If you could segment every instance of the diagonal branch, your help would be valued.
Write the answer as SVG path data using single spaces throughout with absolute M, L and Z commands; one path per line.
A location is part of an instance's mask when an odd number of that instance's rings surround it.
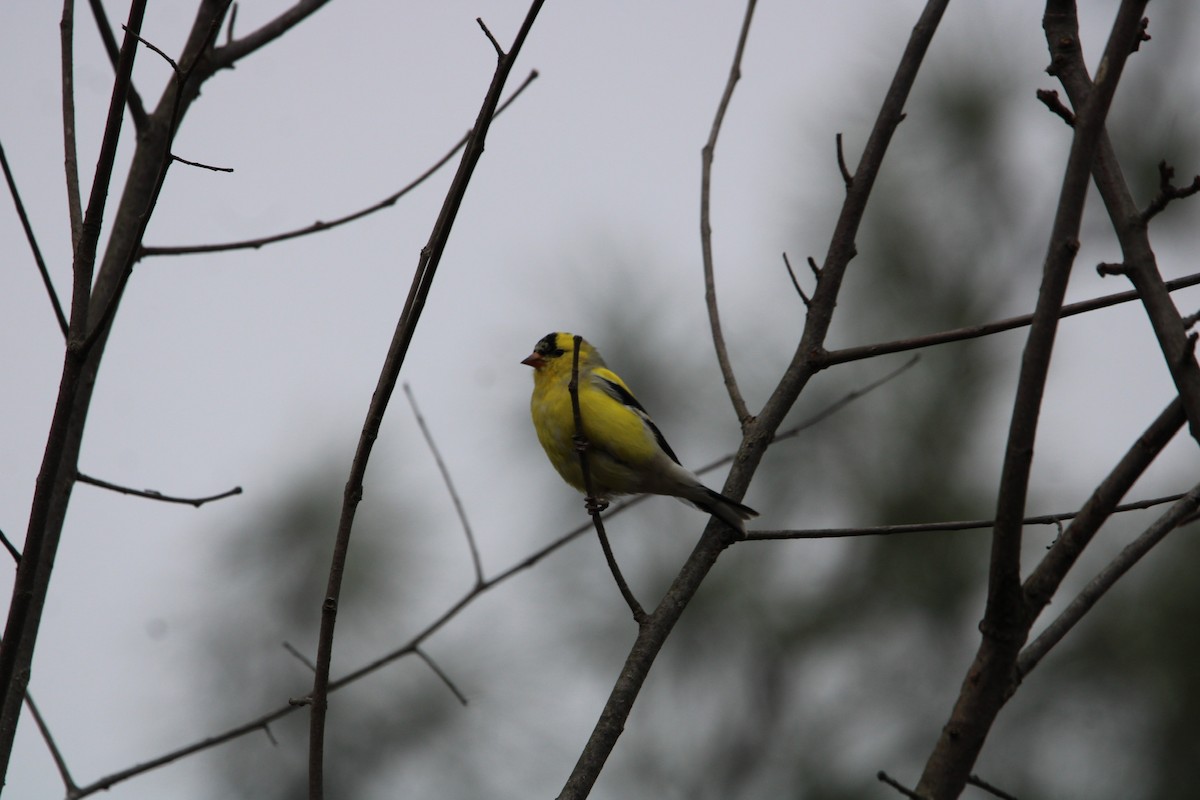
M 1020 653 L 1017 663 L 1018 679 L 1023 679 L 1043 658 L 1123 575 L 1170 532 L 1194 520 L 1194 515 L 1200 507 L 1200 484 L 1185 495 L 1181 496 L 1173 506 L 1124 549 L 1091 580 L 1048 627 Z
M 76 797 L 79 790 L 72 777 L 69 769 L 56 741 L 33 699 L 31 695 L 27 693 L 25 697 L 25 702 L 43 739 L 50 752 L 65 788 L 67 798 Z
M 708 139 L 702 150 L 702 169 L 700 203 L 700 230 L 705 288 L 705 297 L 714 346 L 724 381 L 740 425 L 744 426 L 749 422 L 751 415 L 736 381 L 721 328 L 715 284 L 710 216 L 710 200 L 713 157 L 718 137 L 736 85 L 741 76 L 741 64 L 757 0 L 748 0 L 728 78 L 714 118 Z
M 27 214 L 4 150 L 2 143 L 0 143 L 0 164 L 17 213 L 48 295 L 64 338 L 68 336 L 68 324 L 56 291 Z
M 432 165 L 402 188 L 372 205 L 328 221 L 317 221 L 310 225 L 276 234 L 239 241 L 199 245 L 165 246 L 147 246 L 141 248 L 138 257 L 187 255 L 245 249 L 255 249 L 271 244 L 320 232 L 328 231 L 392 206 L 401 198 L 426 181 L 465 147 L 471 135 L 470 130 L 456 145 Z M 509 98 L 497 107 L 492 118 L 498 116 L 521 95 L 524 90 L 538 77 L 538 72 L 534 69 Z
M 88 0 L 98 31 L 109 59 L 115 69 L 119 67 L 119 51 L 111 24 L 108 19 L 102 0 Z M 147 122 L 147 115 L 141 99 L 136 90 L 131 87 L 127 96 L 126 101 L 136 129 L 140 131 L 144 130 Z M 65 3 L 73 4 L 73 0 L 65 0 Z
M 403 387 L 418 426 L 434 459 L 436 465 L 446 486 L 457 515 L 466 537 L 471 558 L 477 585 L 484 581 L 484 573 L 479 551 L 471 525 L 464 506 L 454 484 L 448 468 L 441 456 L 440 452 L 423 416 L 420 411 L 410 386 L 406 382 Z
M 826 352 L 819 359 L 823 367 L 889 354 L 954 342 L 969 340 L 1030 325 L 1034 314 L 1026 314 L 979 325 L 971 326 L 888 342 L 846 348 Z M 1059 315 L 1060 319 L 1140 299 L 1139 292 L 1130 290 L 1063 305 Z M 1168 292 L 1200 284 L 1200 272 L 1168 281 L 1164 284 Z
M 448 191 L 426 246 L 422 249 L 408 297 L 401 313 L 370 403 L 346 484 L 325 596 L 322 606 L 315 675 L 311 697 L 309 749 L 309 800 L 320 800 L 324 795 L 324 737 L 334 632 L 343 576 L 355 514 L 362 494 L 366 468 L 386 410 L 468 185 L 484 148 L 484 143 L 507 79 L 544 0 L 534 0 L 508 52 L 498 56 L 496 69 L 454 178 Z

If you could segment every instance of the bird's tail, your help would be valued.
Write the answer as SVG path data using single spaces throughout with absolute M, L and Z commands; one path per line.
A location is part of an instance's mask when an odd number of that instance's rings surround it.
M 691 502 L 704 511 L 720 519 L 736 530 L 745 533 L 745 521 L 752 518 L 759 516 L 758 512 L 751 508 L 704 486 L 699 486 L 700 491 L 688 498 Z

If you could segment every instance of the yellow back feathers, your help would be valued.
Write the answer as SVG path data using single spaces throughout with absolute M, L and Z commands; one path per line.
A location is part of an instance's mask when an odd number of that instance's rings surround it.
M 584 436 L 589 443 L 588 458 L 593 491 L 601 499 L 632 493 L 652 493 L 677 497 L 698 507 L 743 532 L 745 520 L 758 515 L 755 511 L 704 486 L 693 473 L 682 467 L 666 440 L 623 380 L 606 366 L 598 351 L 582 339 L 579 348 L 579 400 Z M 575 346 L 573 334 L 556 331 L 540 340 L 530 355 L 521 362 L 534 368 L 534 387 L 530 410 L 540 443 L 557 472 L 574 488 L 584 492 L 583 474 L 574 444 L 575 422 L 569 389 Z

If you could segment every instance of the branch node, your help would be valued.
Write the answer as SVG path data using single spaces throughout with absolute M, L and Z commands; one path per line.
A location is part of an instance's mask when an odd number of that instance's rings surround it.
M 1158 194 L 1141 213 L 1142 222 L 1147 222 L 1163 210 L 1173 200 L 1185 198 L 1200 192 L 1200 175 L 1195 176 L 1191 184 L 1183 187 L 1177 187 L 1173 185 L 1174 169 L 1164 160 L 1159 162 L 1158 168 L 1160 177 Z
M 1060 99 L 1057 91 L 1052 90 L 1038 89 L 1035 96 L 1052 112 L 1061 118 L 1069 127 L 1074 127 L 1075 123 L 1075 115 Z
M 1129 267 L 1123 263 L 1117 263 L 1101 262 L 1096 267 L 1097 274 L 1102 277 L 1124 275 L 1128 275 L 1130 271 Z
M 1148 34 L 1149 17 L 1143 17 L 1140 21 L 1138 30 L 1131 48 L 1131 53 L 1135 53 L 1139 51 L 1141 43 L 1151 41 L 1152 37 Z

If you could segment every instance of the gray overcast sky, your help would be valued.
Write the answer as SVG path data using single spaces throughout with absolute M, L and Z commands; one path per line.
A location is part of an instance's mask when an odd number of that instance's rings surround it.
M 574 328 L 603 347 L 606 311 L 591 299 L 615 281 L 634 306 L 669 313 L 675 341 L 692 342 L 709 357 L 711 390 L 693 403 L 726 404 L 706 331 L 698 237 L 700 154 L 725 79 L 743 9 L 742 3 L 551 2 L 534 28 L 510 86 L 536 68 L 542 76 L 493 127 L 402 377 L 411 383 L 468 504 L 502 520 L 521 519 L 532 481 L 553 481 L 524 422 L 530 375 L 517 363 L 548 330 Z M 314 458 L 349 458 L 411 275 L 452 171 L 448 169 L 390 209 L 349 227 L 258 250 L 146 260 L 137 266 L 107 350 L 81 460 L 83 471 L 120 483 L 184 495 L 216 492 L 240 483 L 252 497 L 277 497 Z M 145 240 L 150 245 L 205 243 L 265 235 L 348 213 L 392 193 L 443 154 L 471 126 L 491 76 L 495 55 L 473 19 L 481 15 L 502 44 L 510 41 L 525 10 L 524 3 L 333 3 L 287 36 L 206 83 L 177 140 L 178 156 L 235 169 L 228 175 L 174 165 Z M 833 133 L 844 130 L 854 160 L 920 3 L 760 3 L 740 83 L 717 155 L 713 214 L 722 309 L 736 360 L 745 365 L 762 330 L 786 343 L 799 329 L 799 307 L 779 262 L 779 252 L 821 257 L 841 188 L 833 156 Z M 143 503 L 80 485 L 75 494 L 41 636 L 32 687 L 82 783 L 206 734 L 168 711 L 185 705 L 192 685 L 172 680 L 188 659 L 187 633 L 218 586 L 200 570 L 205 553 L 249 505 L 246 496 L 200 510 Z M 0 135 L 60 294 L 68 302 L 70 257 L 62 174 L 57 4 L 12 2 L 0 5 L 0 74 L 5 74 Z M 63 343 L 8 201 L 0 212 L 0 364 L 6 409 L 0 417 L 0 528 L 20 542 L 58 380 Z M 1022 25 L 1005 47 L 1027 54 L 1028 114 L 1047 116 L 1032 100 L 1033 87 L 1049 86 L 1037 4 L 957 4 L 938 35 L 934 59 L 971 41 L 989 58 L 988 31 Z M 1086 377 L 1067 360 L 1060 381 L 1093 381 L 1111 409 L 1102 417 L 1079 416 L 1075 399 L 1051 397 L 1047 434 L 1075 442 L 1096 425 L 1129 427 L 1113 441 L 1122 447 L 1147 418 L 1122 412 L 1169 391 L 1157 362 L 1125 382 L 1094 368 Z M 94 165 L 112 77 L 84 4 L 79 4 L 75 55 L 80 156 L 85 182 Z M 386 495 L 388 470 L 403 470 L 413 494 L 441 497 L 437 477 L 401 463 L 420 440 L 401 396 L 396 395 L 367 487 Z M 12 798 L 57 797 L 62 789 L 31 723 L 24 722 L 8 779 Z M 144 37 L 175 55 L 190 24 L 189 3 L 151 3 Z M 510 563 L 551 533 L 509 535 L 482 533 L 485 560 L 493 569 Z M 700 463 L 735 443 L 736 426 L 689 446 L 685 420 L 675 418 L 673 442 L 685 462 Z M 1021 135 L 1031 173 L 1066 146 L 1050 120 Z M 152 103 L 169 72 L 159 58 L 143 49 L 134 76 L 143 98 Z M 112 797 L 158 797 L 174 778 L 162 775 L 122 784 Z M 286 6 L 280 3 L 240 4 L 237 29 L 247 32 Z M 1072 298 L 1117 290 L 1088 274 L 1072 285 Z M 782 348 L 755 369 L 770 377 L 791 352 Z M 1048 447 L 1044 479 L 1069 483 Z M 562 526 L 578 514 L 573 494 L 561 492 Z M 1076 343 L 1068 325 L 1064 346 L 1096 347 L 1098 332 Z M 768 526 L 805 525 L 761 509 Z M 1121 348 L 1145 333 L 1117 326 Z M 123 21 L 127 9 L 107 3 L 112 23 Z M 616 246 L 620 268 L 604 250 Z

